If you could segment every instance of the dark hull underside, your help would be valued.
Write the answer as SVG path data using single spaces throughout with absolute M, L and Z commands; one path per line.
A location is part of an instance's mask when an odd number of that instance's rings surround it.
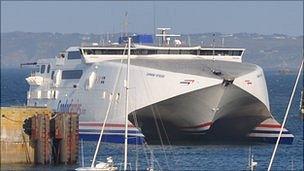
M 247 92 L 232 84 L 228 85 L 221 84 L 180 95 L 151 105 L 138 110 L 129 115 L 129 120 L 141 130 L 147 142 L 151 144 L 187 144 L 206 143 L 212 141 L 231 141 L 238 142 L 247 141 L 246 135 L 259 124 L 266 119 L 272 117 L 266 106 L 259 100 Z

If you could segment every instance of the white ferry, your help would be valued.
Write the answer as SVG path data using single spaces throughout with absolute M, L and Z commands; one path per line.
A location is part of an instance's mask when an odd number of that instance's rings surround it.
M 131 47 L 130 84 L 129 95 L 129 143 L 141 143 L 145 141 L 149 143 L 199 143 L 211 140 L 254 141 L 262 141 L 275 142 L 280 130 L 281 125 L 274 119 L 270 112 L 267 88 L 263 70 L 257 65 L 241 62 L 245 49 L 239 48 L 207 47 L 197 46 L 191 47 L 181 46 L 180 41 L 175 40 L 175 44 L 171 45 L 169 37 L 163 28 L 162 33 L 162 45 L 156 46 L 147 44 L 141 40 L 140 35 L 133 37 L 133 43 Z M 71 47 L 54 58 L 38 60 L 35 64 L 39 69 L 26 79 L 30 86 L 27 97 L 27 106 L 47 106 L 58 112 L 77 112 L 80 116 L 80 138 L 87 140 L 97 140 L 104 120 L 108 104 L 113 100 L 105 130 L 103 141 L 120 143 L 124 143 L 124 115 L 125 93 L 124 83 L 126 72 L 127 49 L 126 42 L 121 44 L 84 46 L 78 47 Z M 292 143 L 294 136 L 284 129 L 281 142 Z M 147 40 L 147 36 L 143 40 Z

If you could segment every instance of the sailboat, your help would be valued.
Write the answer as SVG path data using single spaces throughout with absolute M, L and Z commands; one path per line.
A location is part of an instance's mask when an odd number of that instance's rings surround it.
M 256 169 L 258 162 L 254 161 L 254 157 L 252 153 L 251 146 L 249 149 L 248 164 L 247 168 L 251 171 L 254 171 Z
M 107 158 L 107 162 L 102 162 L 96 161 L 97 154 L 99 149 L 102 138 L 103 132 L 104 132 L 105 124 L 107 120 L 110 108 L 113 100 L 110 100 L 107 110 L 107 112 L 103 123 L 98 142 L 96 147 L 94 156 L 90 167 L 82 167 L 84 166 L 75 169 L 75 170 L 80 171 L 93 171 L 91 170 L 98 171 L 113 171 L 118 169 L 115 165 L 113 160 L 111 156 Z M 126 93 L 125 114 L 125 119 L 124 148 L 124 170 L 127 170 L 128 160 L 127 156 L 128 150 L 128 115 L 129 107 L 128 109 L 129 101 L 129 89 L 130 69 L 130 59 L 131 39 L 129 36 L 128 40 L 128 44 L 127 67 L 127 74 L 125 84 Z M 119 73 L 115 81 L 114 92 L 116 88 L 117 79 L 118 81 Z

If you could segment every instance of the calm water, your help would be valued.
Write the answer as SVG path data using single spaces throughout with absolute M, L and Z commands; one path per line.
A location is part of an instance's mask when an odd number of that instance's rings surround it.
M 149 147 L 129 145 L 129 161 L 133 170 L 136 165 L 142 170 L 148 167 L 151 156 L 149 150 L 153 151 L 154 157 L 154 167 L 158 170 L 245 170 L 248 162 L 248 155 L 249 147 L 251 146 L 255 159 L 258 163 L 258 170 L 266 170 L 271 156 L 274 144 L 256 144 L 252 145 L 210 145 L 188 146 L 167 146 L 163 147 L 154 145 Z M 273 170 L 303 170 L 303 121 L 299 115 L 300 88 L 302 85 L 298 87 L 286 126 L 289 131 L 294 134 L 295 138 L 292 145 L 280 145 L 278 149 L 276 157 L 273 164 Z M 271 110 L 274 116 L 278 121 L 282 122 L 292 88 L 296 75 L 279 75 L 273 72 L 265 72 L 268 87 Z M 21 69 L 1 70 L 1 106 L 22 105 L 26 104 L 26 92 L 28 87 L 24 79 L 29 73 L 29 70 Z M 107 156 L 112 156 L 115 163 L 121 163 L 123 159 L 123 145 L 117 144 L 112 144 L 104 143 L 101 148 L 101 152 L 97 158 L 101 161 L 105 161 Z M 79 166 L 41 166 L 37 167 L 22 165 L 4 165 L 1 169 L 25 170 L 71 170 Z M 95 149 L 96 143 L 92 142 L 84 142 L 84 155 L 85 165 L 89 166 Z

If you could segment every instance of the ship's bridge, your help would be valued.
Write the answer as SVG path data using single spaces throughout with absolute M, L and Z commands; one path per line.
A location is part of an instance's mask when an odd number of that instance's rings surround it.
M 200 58 L 218 60 L 231 61 L 238 62 L 242 62 L 242 56 L 245 50 L 241 48 L 221 48 L 223 47 L 215 48 L 208 48 L 199 46 L 187 47 L 177 47 L 173 46 L 167 47 L 152 46 L 142 45 L 133 44 L 131 48 L 131 58 L 144 58 L 175 59 L 187 59 Z M 80 51 L 84 58 L 86 63 L 102 62 L 106 60 L 121 59 L 126 57 L 127 53 L 127 48 L 122 45 L 117 45 L 115 46 L 88 46 L 80 47 Z

